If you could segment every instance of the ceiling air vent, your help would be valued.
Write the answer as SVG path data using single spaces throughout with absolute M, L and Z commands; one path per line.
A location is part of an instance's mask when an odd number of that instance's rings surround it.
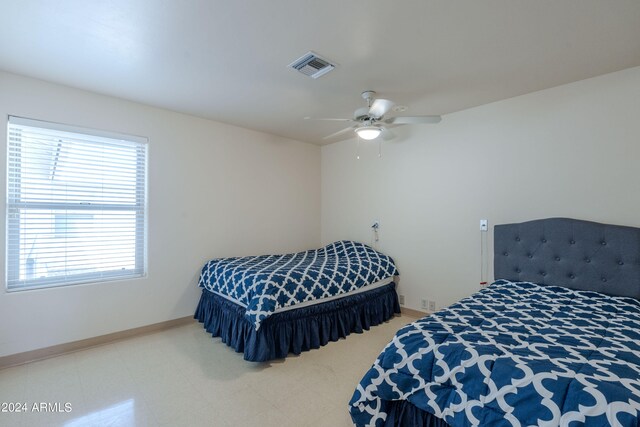
M 292 68 L 310 77 L 315 79 L 327 73 L 336 67 L 327 60 L 310 51 L 289 65 Z

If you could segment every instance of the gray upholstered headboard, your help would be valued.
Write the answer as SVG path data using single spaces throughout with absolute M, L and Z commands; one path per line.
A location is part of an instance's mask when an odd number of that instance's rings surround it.
M 566 218 L 551 218 L 513 224 L 498 225 L 494 226 L 494 275 L 496 279 L 505 279 L 513 281 L 527 281 L 541 284 L 561 286 L 579 290 L 589 290 L 612 295 L 633 297 L 640 300 L 640 228 L 604 224 Z

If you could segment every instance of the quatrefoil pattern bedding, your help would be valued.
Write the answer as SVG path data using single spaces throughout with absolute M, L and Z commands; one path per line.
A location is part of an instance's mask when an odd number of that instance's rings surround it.
M 381 253 L 366 245 L 351 241 L 338 241 L 319 249 L 289 254 L 213 259 L 203 267 L 199 281 L 199 286 L 233 301 L 246 308 L 246 317 L 258 330 L 262 321 L 279 309 L 313 301 L 322 302 L 322 299 L 343 295 L 399 274 L 392 258 Z
M 386 417 L 385 409 L 391 400 L 407 400 L 415 406 L 444 420 L 452 426 L 640 426 L 640 301 L 626 297 L 613 297 L 598 293 L 530 283 L 499 280 L 490 286 L 444 310 L 403 327 L 386 347 L 358 386 L 350 403 L 351 416 L 357 426 L 382 426 Z

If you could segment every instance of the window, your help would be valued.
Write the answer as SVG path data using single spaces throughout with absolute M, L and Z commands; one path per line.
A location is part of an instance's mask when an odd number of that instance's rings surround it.
M 146 138 L 113 134 L 10 116 L 8 127 L 7 258 L 7 289 L 17 290 L 138 277 L 146 275 Z

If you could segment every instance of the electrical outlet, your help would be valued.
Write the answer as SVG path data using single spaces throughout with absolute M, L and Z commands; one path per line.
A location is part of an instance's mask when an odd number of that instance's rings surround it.
M 428 302 L 428 311 L 432 313 L 434 313 L 436 310 L 436 302 L 431 300 L 429 301 Z
M 426 299 L 422 299 L 421 302 L 421 308 L 425 310 L 427 309 L 428 305 L 427 306 L 427 301 Z
M 401 294 L 399 294 L 399 303 L 400 305 L 404 305 L 405 303 L 405 296 Z

